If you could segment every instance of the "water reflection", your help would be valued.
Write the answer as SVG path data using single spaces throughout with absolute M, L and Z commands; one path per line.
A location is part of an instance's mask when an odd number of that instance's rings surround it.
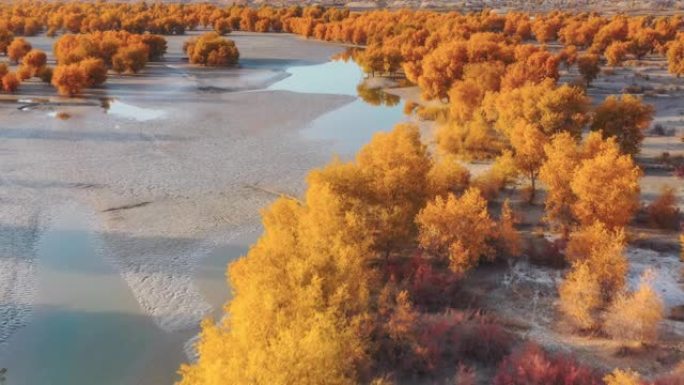
M 125 103 L 113 98 L 102 98 L 100 101 L 105 113 L 134 120 L 139 122 L 143 122 L 163 118 L 166 114 L 166 112 L 162 110 L 158 110 L 140 107 Z
M 398 105 L 400 101 L 400 97 L 386 92 L 381 88 L 371 88 L 367 86 L 365 81 L 357 86 L 358 96 L 365 102 L 371 105 L 376 106 L 386 106 L 390 107 Z
M 391 130 L 396 124 L 408 119 L 403 112 L 403 106 L 399 97 L 391 94 L 378 87 L 368 87 L 365 83 L 366 77 L 361 69 L 352 61 L 337 60 L 317 65 L 292 67 L 287 69 L 289 77 L 272 85 L 269 90 L 284 90 L 303 93 L 347 95 L 357 98 L 345 106 L 320 116 L 302 130 L 302 134 L 306 139 L 330 142 L 333 147 L 333 151 L 343 157 L 350 157 L 369 141 L 375 132 Z

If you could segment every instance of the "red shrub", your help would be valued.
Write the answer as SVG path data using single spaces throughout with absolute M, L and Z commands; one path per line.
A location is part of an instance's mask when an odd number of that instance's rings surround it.
M 406 278 L 409 282 L 411 295 L 416 305 L 426 310 L 433 311 L 456 305 L 454 301 L 458 298 L 457 293 L 459 289 L 459 283 L 462 277 L 461 275 L 453 272 L 449 269 L 440 269 L 432 266 L 432 261 L 420 255 L 417 255 L 412 258 L 409 271 Z
M 476 312 L 464 328 L 462 346 L 462 354 L 464 358 L 475 360 L 479 362 L 492 363 L 497 363 L 504 357 L 509 354 L 514 340 L 513 336 L 504 329 L 501 325 L 491 318 Z
M 583 367 L 570 357 L 562 355 L 553 355 L 546 352 L 538 346 L 533 344 L 528 344 L 503 360 L 493 381 L 493 385 L 598 385 L 602 384 L 601 377 L 591 369 Z

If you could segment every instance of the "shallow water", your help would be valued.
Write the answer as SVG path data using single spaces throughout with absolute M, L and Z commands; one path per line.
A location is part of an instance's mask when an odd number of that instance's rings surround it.
M 57 211 L 51 226 L 43 235 L 38 245 L 38 289 L 30 323 L 8 340 L 8 347 L 0 358 L 0 366 L 7 368 L 6 385 L 111 385 L 128 383 L 143 370 L 146 363 L 156 361 L 152 356 L 167 352 L 159 351 L 162 335 L 150 318 L 143 315 L 126 284 L 116 270 L 103 260 L 99 251 L 100 242 L 94 230 L 93 218 L 79 206 L 69 205 Z M 168 351 L 172 369 L 179 357 Z M 172 382 L 174 372 L 170 372 L 167 381 Z
M 346 158 L 351 156 L 372 138 L 374 133 L 382 131 L 390 131 L 397 123 L 408 120 L 403 111 L 403 103 L 399 102 L 394 105 L 379 104 L 375 105 L 368 103 L 361 98 L 356 86 L 363 81 L 364 75 L 361 69 L 351 61 L 332 61 L 318 65 L 298 66 L 285 69 L 291 76 L 272 85 L 267 89 L 274 90 L 283 90 L 302 93 L 314 93 L 347 95 L 357 97 L 354 101 L 338 109 L 329 112 L 314 120 L 302 130 L 303 137 L 312 140 L 331 142 L 333 152 Z
M 166 115 L 165 111 L 140 107 L 125 103 L 115 99 L 102 99 L 102 106 L 106 114 L 114 115 L 120 117 L 134 120 L 140 122 L 144 122 L 162 118 Z
M 256 232 L 248 232 L 237 237 L 226 244 L 217 247 L 204 257 L 195 270 L 194 275 L 194 279 L 201 293 L 213 309 L 212 315 L 215 319 L 219 319 L 223 313 L 223 307 L 230 298 L 230 290 L 227 283 L 226 272 L 229 263 L 245 255 L 251 246 L 259 237 L 260 231 Z

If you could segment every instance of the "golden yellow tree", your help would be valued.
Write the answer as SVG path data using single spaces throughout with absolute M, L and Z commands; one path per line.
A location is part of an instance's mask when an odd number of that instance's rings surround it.
M 470 188 L 460 197 L 450 194 L 445 198 L 439 196 L 428 204 L 415 218 L 419 228 L 418 240 L 422 248 L 439 257 L 447 257 L 452 270 L 458 272 L 464 272 L 476 266 L 481 258 L 492 258 L 494 251 L 489 241 L 495 236 L 495 224 L 491 219 L 487 210 L 487 203 L 482 197 L 479 190 Z
M 198 345 L 199 359 L 195 364 L 183 366 L 180 371 L 182 376 L 181 385 L 256 384 L 353 384 L 357 382 L 357 369 L 363 361 L 367 348 L 358 324 L 368 309 L 370 272 L 367 267 L 370 245 L 365 228 L 354 214 L 346 211 L 343 199 L 324 184 L 310 185 L 304 206 L 292 199 L 281 198 L 263 213 L 264 233 L 247 255 L 230 266 L 229 276 L 234 295 L 226 310 L 231 314 L 220 323 L 205 322 Z
M 431 169 L 433 163 L 424 144 L 420 140 L 420 133 L 415 125 L 397 125 L 392 132 L 375 134 L 371 142 L 362 148 L 357 155 L 355 162 L 344 164 L 336 162 L 318 171 L 313 172 L 309 178 L 310 183 L 327 183 L 337 192 L 346 197 L 345 201 L 352 206 L 352 210 L 367 219 L 375 249 L 388 254 L 411 243 L 416 233 L 414 217 L 424 205 L 427 198 L 429 184 L 426 178 Z
M 657 338 L 659 325 L 664 316 L 664 306 L 662 301 L 651 286 L 649 281 L 651 273 L 647 271 L 642 278 L 639 288 L 632 293 L 619 295 L 613 302 L 607 312 L 604 328 L 608 334 L 617 339 L 642 343 L 654 341 Z
M 668 66 L 668 71 L 673 74 L 679 77 L 684 73 L 684 39 L 679 39 L 671 43 L 667 52 Z
M 461 165 L 456 157 L 449 154 L 440 157 L 438 161 L 434 163 L 427 175 L 428 189 L 429 195 L 434 197 L 441 195 L 443 196 L 449 193 L 461 193 L 468 187 L 470 179 L 470 173 L 465 167 Z
M 588 85 L 597 77 L 600 72 L 600 57 L 595 54 L 588 53 L 578 56 L 577 61 L 578 70 Z
M 596 324 L 597 312 L 601 305 L 603 304 L 601 290 L 597 277 L 593 274 L 589 265 L 587 262 L 575 262 L 559 288 L 560 304 L 560 309 L 570 322 L 578 328 L 584 330 L 593 328 Z
M 591 225 L 582 227 L 571 233 L 565 253 L 567 259 L 574 263 L 587 263 L 592 273 L 597 279 L 601 287 L 603 298 L 607 300 L 611 298 L 625 286 L 625 279 L 629 266 L 624 254 L 624 249 L 626 242 L 624 229 L 610 230 L 602 223 L 597 221 Z
M 639 206 L 639 195 L 640 191 L 639 182 L 641 172 L 630 155 L 622 155 L 619 150 L 614 140 L 611 138 L 606 141 L 610 146 L 592 158 L 582 161 L 576 170 L 570 185 L 576 199 L 572 207 L 573 213 L 582 224 L 589 225 L 598 220 L 602 222 L 611 228 L 625 226 L 632 218 Z
M 484 102 L 488 117 L 496 123 L 496 127 L 510 138 L 510 131 L 521 121 L 536 127 L 548 136 L 561 132 L 569 132 L 575 137 L 579 138 L 582 129 L 588 120 L 589 99 L 580 88 L 564 85 L 557 88 L 552 80 L 547 80 L 538 84 L 527 84 L 522 87 L 503 91 L 496 95 L 489 95 L 485 98 Z
M 640 145 L 644 138 L 644 131 L 649 127 L 653 118 L 654 110 L 654 106 L 643 103 L 641 99 L 636 96 L 628 94 L 624 94 L 619 98 L 615 96 L 608 96 L 601 105 L 596 108 L 592 122 L 591 129 L 595 131 L 601 131 L 605 137 L 616 137 L 622 152 L 634 155 L 638 153 L 640 149 Z
M 544 162 L 545 158 L 544 147 L 548 139 L 546 135 L 533 125 L 521 122 L 513 128 L 510 138 L 510 142 L 514 152 L 514 161 L 516 166 L 520 171 L 530 182 L 530 191 L 528 200 L 531 204 L 534 200 L 536 189 L 536 182 L 540 168 Z
M 563 132 L 553 136 L 550 142 L 544 146 L 546 160 L 540 169 L 540 180 L 546 185 L 547 191 L 545 202 L 545 220 L 553 224 L 557 224 L 566 232 L 574 219 L 571 208 L 576 198 L 570 186 L 576 168 L 580 161 L 580 153 L 575 140 L 569 132 Z

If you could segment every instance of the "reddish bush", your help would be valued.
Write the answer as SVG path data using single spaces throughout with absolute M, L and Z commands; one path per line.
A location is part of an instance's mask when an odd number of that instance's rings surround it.
M 464 327 L 461 350 L 462 348 L 462 358 L 473 359 L 479 362 L 492 363 L 497 363 L 505 356 L 509 354 L 514 341 L 514 337 L 501 326 L 501 325 L 491 318 L 481 313 L 475 313 Z
M 15 92 L 18 88 L 20 84 L 20 80 L 18 76 L 14 73 L 9 72 L 11 73 L 8 73 L 2 77 L 2 89 L 6 92 L 11 93 Z
M 419 254 L 412 258 L 408 275 L 411 295 L 416 305 L 426 310 L 433 311 L 456 305 L 454 302 L 458 296 L 456 295 L 460 288 L 461 274 L 455 273 L 448 269 L 439 269 L 432 266 L 431 261 Z
M 496 385 L 598 385 L 602 384 L 601 377 L 597 373 L 590 369 L 582 366 L 570 357 L 562 355 L 554 355 L 546 352 L 538 346 L 533 344 L 528 344 L 503 360 L 492 383 Z

